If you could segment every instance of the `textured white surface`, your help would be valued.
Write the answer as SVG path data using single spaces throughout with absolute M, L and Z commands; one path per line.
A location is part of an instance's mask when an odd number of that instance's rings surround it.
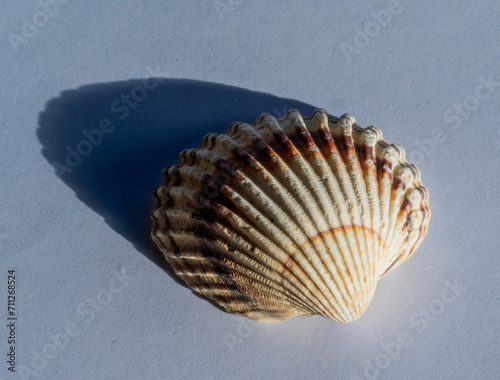
M 53 16 L 42 16 L 40 2 L 8 2 L 2 6 L 0 32 L 2 40 L 0 109 L 2 161 L 0 219 L 2 317 L 6 325 L 7 269 L 17 270 L 17 367 L 40 379 L 368 379 L 495 379 L 500 377 L 498 228 L 500 168 L 496 145 L 499 141 L 500 57 L 500 7 L 496 1 L 468 2 L 353 1 L 337 4 L 327 1 L 130 1 L 72 1 L 46 10 Z M 280 116 L 287 107 L 299 107 L 304 113 L 321 106 L 336 116 L 350 112 L 361 126 L 373 124 L 382 129 L 386 141 L 403 145 L 411 162 L 417 163 L 429 192 L 432 216 L 427 237 L 412 258 L 381 280 L 368 311 L 353 324 L 341 325 L 322 318 L 300 317 L 276 324 L 260 324 L 225 314 L 172 279 L 147 237 L 152 188 L 161 183 L 161 168 L 173 164 L 180 148 L 197 146 L 205 132 L 221 132 L 232 120 L 252 121 L 261 111 Z M 92 151 L 73 170 L 58 177 L 51 163 L 65 163 L 67 149 L 85 148 L 83 130 L 93 130 L 108 117 L 115 129 L 96 138 Z M 140 79 L 151 75 L 163 78 L 156 88 L 145 92 L 135 87 L 159 83 Z M 4 359 L 0 369 L 0 379 L 23 378 L 20 373 L 9 373 Z M 0 350 L 6 358 L 8 330 L 0 329 Z M 132 94 L 145 99 L 126 107 L 121 95 Z M 113 281 L 121 270 L 131 277 Z M 106 306 L 91 306 L 97 296 Z M 73 328 L 69 342 L 61 334 Z M 40 26 L 29 31 L 31 21 Z M 59 348 L 51 344 L 59 336 Z

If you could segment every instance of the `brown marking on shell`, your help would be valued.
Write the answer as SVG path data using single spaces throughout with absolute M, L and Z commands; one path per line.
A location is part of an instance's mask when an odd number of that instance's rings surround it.
M 320 235 L 330 234 L 332 233 L 351 230 L 354 231 L 364 231 L 369 233 L 376 237 L 383 244 L 383 240 L 377 231 L 376 231 L 371 228 L 360 225 L 343 225 L 343 226 L 332 228 L 326 231 L 324 231 L 320 232 L 320 234 L 313 237 L 310 239 L 314 239 L 316 238 Z

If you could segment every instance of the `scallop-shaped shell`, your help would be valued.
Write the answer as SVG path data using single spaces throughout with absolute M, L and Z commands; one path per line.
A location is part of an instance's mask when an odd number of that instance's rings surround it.
M 299 315 L 319 315 L 341 322 L 349 322 L 360 316 L 368 307 L 380 277 L 406 260 L 418 246 L 425 235 L 430 215 L 427 190 L 422 186 L 418 169 L 405 160 L 404 150 L 397 145 L 388 145 L 376 127 L 360 128 L 349 114 L 337 119 L 318 109 L 311 116 L 302 118 L 298 111 L 292 110 L 282 120 L 263 113 L 253 124 L 233 123 L 225 134 L 210 134 L 204 137 L 199 148 L 181 151 L 178 165 L 164 170 L 164 185 L 155 191 L 155 209 L 152 214 L 152 237 L 178 275 L 192 289 L 221 305 L 228 311 L 254 320 L 271 322 Z

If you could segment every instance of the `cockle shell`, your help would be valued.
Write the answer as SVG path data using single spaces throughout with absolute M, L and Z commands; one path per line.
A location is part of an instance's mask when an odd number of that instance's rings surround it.
M 380 277 L 406 260 L 419 245 L 426 233 L 430 215 L 427 190 L 421 184 L 419 170 L 405 160 L 404 150 L 399 145 L 389 145 L 383 140 L 380 130 L 372 126 L 365 129 L 357 125 L 353 117 L 346 114 L 339 118 L 328 115 L 324 110 L 316 110 L 312 116 L 303 118 L 297 110 L 291 110 L 281 120 L 264 113 L 252 124 L 234 122 L 224 134 L 210 134 L 204 137 L 199 148 L 181 151 L 178 165 L 164 170 L 164 185 L 155 190 L 155 208 L 152 214 L 152 237 L 178 275 L 192 289 L 221 305 L 228 311 L 254 320 L 270 322 L 300 315 L 319 315 L 341 322 L 350 322 L 359 317 L 368 307 Z

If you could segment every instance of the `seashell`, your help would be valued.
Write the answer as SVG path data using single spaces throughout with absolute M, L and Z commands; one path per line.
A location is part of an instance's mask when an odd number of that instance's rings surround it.
M 255 320 L 270 322 L 300 315 L 319 315 L 340 322 L 350 322 L 359 317 L 368 307 L 380 277 L 406 260 L 417 248 L 425 236 L 430 216 L 427 191 L 421 184 L 419 170 L 405 160 L 404 150 L 399 145 L 389 145 L 383 139 L 380 130 L 372 126 L 365 128 L 358 126 L 352 116 L 333 117 L 320 109 L 304 119 L 297 110 L 289 111 L 281 120 L 264 113 L 252 124 L 234 122 L 224 134 L 210 134 L 204 137 L 199 148 L 181 151 L 178 165 L 164 170 L 164 185 L 155 190 L 155 208 L 152 214 L 152 237 L 178 275 L 190 288 L 222 306 L 229 312 Z

